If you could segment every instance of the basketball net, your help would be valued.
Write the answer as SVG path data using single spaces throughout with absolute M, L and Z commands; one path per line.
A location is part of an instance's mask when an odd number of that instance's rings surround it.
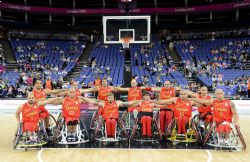
M 121 42 L 123 46 L 124 50 L 126 48 L 129 48 L 129 43 L 131 42 L 132 38 L 128 37 L 123 37 L 125 38 L 121 38 Z

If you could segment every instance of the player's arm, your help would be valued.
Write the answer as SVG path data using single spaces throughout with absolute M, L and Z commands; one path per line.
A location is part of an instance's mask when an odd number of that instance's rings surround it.
M 113 89 L 114 90 L 118 92 L 128 92 L 129 88 L 115 87 L 116 86 L 112 87 Z
M 62 92 L 69 91 L 66 89 L 56 89 L 52 90 L 46 89 L 45 91 L 47 95 L 53 94 L 57 94 Z
M 166 106 L 165 106 L 161 104 L 154 103 L 154 108 L 165 109 L 166 109 Z
M 51 98 L 46 100 L 40 101 L 37 102 L 38 106 L 43 106 L 47 104 L 59 105 L 62 104 L 63 98 Z
M 213 99 L 207 100 L 196 98 L 190 98 L 188 99 L 197 103 L 206 105 L 209 106 L 207 105 L 212 105 L 213 101 Z
M 135 106 L 139 105 L 141 101 L 139 100 L 134 101 L 124 102 L 118 100 L 117 102 L 116 100 L 118 107 L 124 107 Z
M 191 105 L 197 107 L 201 107 L 203 105 L 199 103 L 194 101 L 191 101 Z
M 62 97 L 67 96 L 68 92 L 69 91 L 66 91 L 58 93 L 55 95 L 59 97 L 60 95 Z
M 151 87 L 150 90 L 154 92 L 160 92 L 161 91 L 161 87 Z
M 81 94 L 85 93 L 96 92 L 98 91 L 98 87 L 91 87 L 93 88 L 83 89 L 79 89 Z
M 174 97 L 172 98 L 167 100 L 163 100 L 153 101 L 157 104 L 163 105 L 168 104 L 175 103 L 176 101 L 176 97 Z
M 91 99 L 86 97 L 79 97 L 80 102 L 83 103 L 90 103 L 98 106 L 102 106 L 103 108 L 104 104 L 104 103 L 95 99 Z
M 233 118 L 235 125 L 237 125 L 238 127 L 239 123 L 239 116 L 236 109 L 235 105 L 231 100 L 230 104 L 231 106 L 231 110 L 233 114 Z
M 194 92 L 190 91 L 188 91 L 188 96 L 192 97 L 193 98 L 198 98 L 198 94 Z
M 23 105 L 20 105 L 16 111 L 15 115 L 18 123 L 20 123 L 21 122 L 20 115 L 23 109 Z

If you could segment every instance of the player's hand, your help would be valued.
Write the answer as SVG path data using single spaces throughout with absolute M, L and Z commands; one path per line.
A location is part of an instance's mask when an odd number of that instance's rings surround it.
M 239 125 L 238 121 L 234 121 L 235 126 L 239 127 Z

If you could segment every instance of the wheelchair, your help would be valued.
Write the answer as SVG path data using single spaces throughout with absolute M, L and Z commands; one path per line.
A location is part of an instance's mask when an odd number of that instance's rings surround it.
M 24 149 L 26 152 L 29 149 L 41 149 L 43 145 L 47 144 L 48 140 L 48 136 L 45 129 L 44 122 L 41 120 L 39 120 L 38 127 L 38 131 L 36 131 L 37 137 L 37 142 L 35 143 L 29 143 L 29 135 L 27 134 L 25 135 L 23 131 L 23 123 L 20 123 L 18 126 L 17 131 L 16 129 L 15 136 L 13 142 L 13 149 Z
M 73 135 L 68 133 L 68 127 L 64 119 L 60 113 L 58 117 L 58 119 L 56 123 L 56 127 L 54 133 L 54 143 L 62 145 L 65 145 L 66 148 L 69 145 L 75 145 L 89 142 L 89 134 L 87 128 L 83 119 L 84 118 L 80 116 L 78 123 L 76 126 L 77 128 L 74 137 Z
M 159 109 L 154 109 L 153 114 L 151 127 L 152 129 L 152 138 L 144 138 L 142 134 L 142 125 L 140 117 L 137 117 L 135 120 L 134 127 L 133 125 L 132 131 L 130 137 L 130 141 L 133 142 L 141 142 L 141 143 L 145 142 L 158 143 L 160 139 L 161 141 L 162 139 L 162 133 L 160 129 Z
M 25 149 L 26 151 L 31 148 L 42 148 L 42 146 L 46 144 L 51 141 L 52 141 L 53 137 L 53 133 L 56 125 L 56 121 L 54 116 L 50 114 L 49 123 L 49 129 L 51 130 L 52 134 L 52 136 L 49 136 L 46 131 L 45 127 L 45 123 L 43 119 L 40 119 L 38 125 L 38 131 L 35 133 L 37 133 L 38 141 L 36 144 L 27 144 L 28 139 L 29 141 L 29 137 L 28 135 L 24 135 L 23 128 L 23 124 L 21 123 L 19 124 L 17 129 L 15 133 L 15 136 L 13 142 L 13 149 Z
M 203 145 L 206 145 L 216 149 L 216 150 L 220 149 L 223 150 L 227 150 L 231 151 L 236 150 L 245 150 L 246 148 L 246 144 L 244 139 L 242 135 L 239 127 L 234 124 L 231 124 L 231 130 L 227 139 L 227 140 L 224 138 L 221 139 L 223 140 L 219 140 L 219 135 L 217 131 L 216 133 L 216 123 L 214 122 L 210 124 L 210 128 L 208 132 L 205 137 Z
M 94 142 L 106 144 L 109 143 L 120 143 L 124 142 L 126 143 L 129 139 L 129 137 L 126 126 L 126 116 L 127 112 L 123 112 L 123 113 L 120 118 L 117 119 L 117 124 L 115 128 L 115 134 L 114 138 L 110 138 L 107 136 L 106 129 L 106 123 L 102 117 L 102 116 L 98 114 L 98 110 L 96 110 L 93 115 L 90 124 L 91 138 Z
M 173 116 L 173 118 L 168 126 L 166 131 L 167 139 L 167 140 L 171 141 L 173 145 L 175 145 L 179 143 L 185 143 L 186 147 L 190 144 L 188 143 L 194 143 L 201 142 L 202 140 L 202 133 L 203 129 L 200 125 L 199 114 L 195 115 L 189 119 L 185 127 L 186 127 L 186 133 L 184 134 L 178 134 L 178 127 L 176 119 Z

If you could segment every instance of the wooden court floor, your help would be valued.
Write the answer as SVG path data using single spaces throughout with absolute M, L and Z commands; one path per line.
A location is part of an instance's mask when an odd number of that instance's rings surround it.
M 229 152 L 225 151 L 205 150 L 194 150 L 188 149 L 176 150 L 139 149 L 97 149 L 79 149 L 75 148 L 65 149 L 54 149 L 30 150 L 26 152 L 19 150 L 12 150 L 12 141 L 17 124 L 14 115 L 0 115 L 0 131 L 1 135 L 0 142 L 0 162 L 140 162 L 138 161 L 149 162 L 153 161 L 162 162 L 222 162 L 250 162 L 250 153 L 249 149 L 250 145 L 250 116 L 240 116 L 240 121 L 241 131 L 246 141 L 248 148 L 244 151 L 239 151 Z

